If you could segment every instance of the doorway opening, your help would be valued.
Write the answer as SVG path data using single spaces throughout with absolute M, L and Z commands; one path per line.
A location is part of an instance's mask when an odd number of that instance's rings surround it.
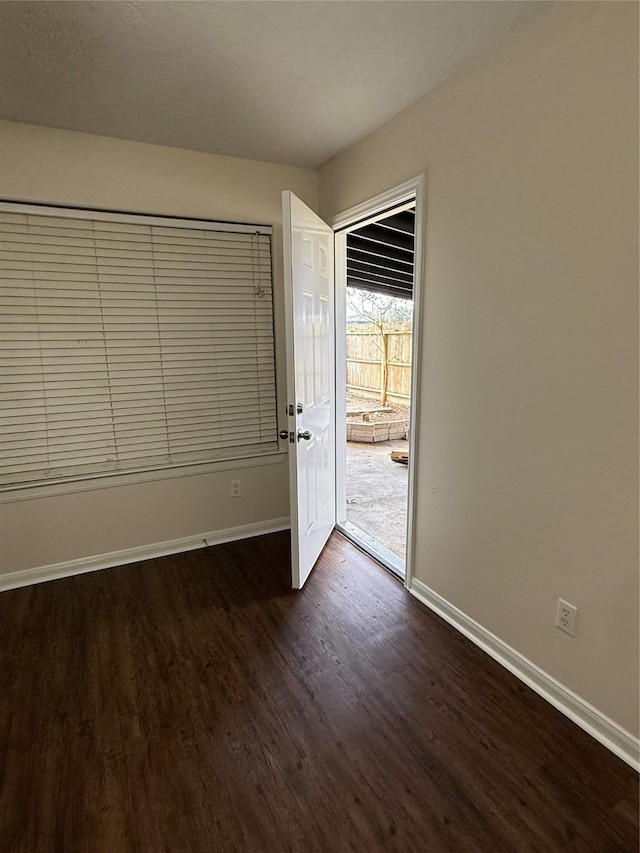
M 415 196 L 346 225 L 336 236 L 337 432 L 337 527 L 343 534 L 401 578 L 405 579 L 406 569 L 410 501 L 412 410 L 412 379 L 415 279 Z

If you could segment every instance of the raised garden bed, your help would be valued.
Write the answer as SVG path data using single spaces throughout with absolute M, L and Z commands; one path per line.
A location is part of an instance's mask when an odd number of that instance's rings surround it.
M 346 428 L 347 436 L 347 441 L 370 443 L 374 443 L 396 439 L 403 439 L 407 437 L 409 426 L 409 418 L 402 418 L 395 420 L 390 420 L 378 422 L 373 421 L 347 422 Z
M 350 393 L 347 402 L 347 441 L 366 443 L 374 443 L 407 438 L 410 421 L 410 410 L 408 406 L 400 404 L 381 406 L 378 402 L 360 397 Z

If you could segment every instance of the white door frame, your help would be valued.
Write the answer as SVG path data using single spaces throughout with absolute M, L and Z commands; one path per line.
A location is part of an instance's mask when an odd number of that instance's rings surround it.
M 352 225 L 361 227 L 368 217 L 374 217 L 387 209 L 415 199 L 414 286 L 413 301 L 411 405 L 409 449 L 407 523 L 407 543 L 404 585 L 409 590 L 413 576 L 415 548 L 416 512 L 416 475 L 418 460 L 418 445 L 420 402 L 420 375 L 422 347 L 425 225 L 426 220 L 425 209 L 424 175 L 420 175 L 340 213 L 330 221 L 335 235 L 335 308 L 336 330 L 336 366 L 345 364 L 346 326 L 346 229 Z M 336 381 L 336 462 L 339 453 L 346 444 L 346 421 L 342 414 L 346 412 L 346 389 L 343 381 Z M 338 493 L 345 488 L 344 475 L 344 465 L 337 465 L 336 482 Z

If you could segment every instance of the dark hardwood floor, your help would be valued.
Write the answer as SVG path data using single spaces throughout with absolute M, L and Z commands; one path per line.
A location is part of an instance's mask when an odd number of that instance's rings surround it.
M 638 848 L 638 780 L 635 773 L 409 595 L 395 579 L 335 534 L 302 594 L 289 591 L 288 535 L 277 534 L 2 593 L 0 602 L 0 850 L 7 853 L 117 853 L 131 851 L 182 853 L 396 851 L 439 853 L 583 851 L 587 853 L 635 853 Z

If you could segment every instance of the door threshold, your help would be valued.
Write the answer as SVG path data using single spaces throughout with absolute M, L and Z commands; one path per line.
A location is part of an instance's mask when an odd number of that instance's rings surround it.
M 369 555 L 403 582 L 405 578 L 405 561 L 368 534 L 350 522 L 336 524 L 336 529 L 363 551 Z

